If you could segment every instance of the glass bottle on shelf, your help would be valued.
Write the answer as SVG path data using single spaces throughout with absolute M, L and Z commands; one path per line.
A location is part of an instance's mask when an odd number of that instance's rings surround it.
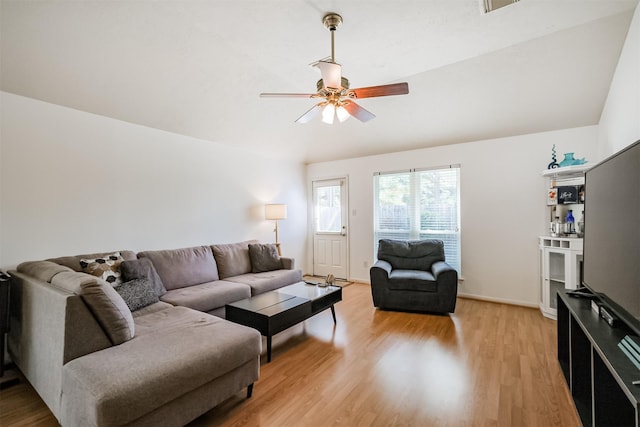
M 551 224 L 551 236 L 554 237 L 558 237 L 562 235 L 562 224 L 560 220 L 559 216 L 556 216 L 554 221 Z
M 575 219 L 572 213 L 572 210 L 568 210 L 568 212 L 565 221 L 566 225 L 565 229 L 565 233 L 570 234 L 576 233 L 575 232 Z

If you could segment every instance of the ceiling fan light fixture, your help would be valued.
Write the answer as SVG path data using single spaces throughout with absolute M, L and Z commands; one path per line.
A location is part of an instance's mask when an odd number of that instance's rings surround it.
M 317 92 L 312 94 L 294 93 L 261 93 L 260 97 L 280 98 L 285 97 L 296 97 L 316 99 L 324 99 L 306 112 L 296 120 L 296 123 L 307 123 L 317 115 L 321 113 L 323 123 L 333 124 L 337 116 L 339 122 L 344 122 L 351 116 L 364 123 L 374 118 L 376 116 L 353 101 L 356 99 L 409 94 L 409 88 L 406 82 L 350 89 L 349 80 L 342 76 L 341 64 L 335 62 L 335 47 L 334 38 L 336 29 L 344 22 L 339 14 L 331 13 L 324 15 L 323 22 L 324 26 L 331 33 L 331 56 L 315 62 L 309 65 L 319 68 L 322 77 L 316 84 Z
M 341 105 L 336 108 L 336 115 L 338 119 L 341 123 L 347 120 L 350 116 L 349 112 Z
M 324 108 L 322 112 L 322 121 L 327 124 L 333 124 L 334 120 L 335 112 L 335 107 L 332 103 L 328 103 Z

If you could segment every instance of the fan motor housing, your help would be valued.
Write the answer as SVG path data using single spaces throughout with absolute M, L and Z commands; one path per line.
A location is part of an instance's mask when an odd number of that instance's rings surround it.
M 349 82 L 347 78 L 343 77 L 341 77 L 341 90 L 345 90 L 349 89 Z M 317 83 L 317 91 L 319 92 L 323 90 L 324 88 L 324 83 L 322 79 L 319 79 Z

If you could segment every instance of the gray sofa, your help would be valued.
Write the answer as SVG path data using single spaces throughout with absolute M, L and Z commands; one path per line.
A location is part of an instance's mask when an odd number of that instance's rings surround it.
M 445 262 L 444 245 L 442 241 L 432 239 L 409 241 L 383 239 L 379 241 L 378 259 L 370 270 L 370 279 L 372 295 L 374 306 L 382 309 L 442 313 L 455 312 L 458 282 L 457 270 Z
M 231 244 L 145 252 L 120 251 L 58 258 L 22 263 L 12 273 L 10 323 L 8 347 L 11 358 L 63 426 L 184 425 L 246 387 L 248 397 L 259 374 L 261 337 L 258 331 L 223 320 L 225 304 L 299 281 L 303 278 L 292 259 L 280 258 L 274 270 L 256 271 L 249 248 L 261 247 L 254 241 Z M 121 283 L 108 283 L 114 276 L 142 266 L 150 276 Z M 133 297 L 120 291 L 134 284 L 143 290 Z M 103 272 L 87 271 L 87 267 L 103 266 L 108 259 L 110 267 Z

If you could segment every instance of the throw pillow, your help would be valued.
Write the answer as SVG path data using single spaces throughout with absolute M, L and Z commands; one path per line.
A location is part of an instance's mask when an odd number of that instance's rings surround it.
M 114 288 L 123 299 L 130 310 L 132 312 L 150 305 L 159 301 L 159 299 L 150 281 L 144 278 L 124 282 L 114 287 Z
M 102 279 L 114 286 L 121 283 L 121 274 L 118 266 L 124 261 L 119 251 L 103 257 L 92 259 L 81 259 L 80 264 L 82 271 Z
M 118 345 L 133 338 L 135 330 L 135 326 L 131 312 L 125 302 L 112 286 L 101 280 L 93 280 L 81 284 L 80 295 L 87 305 L 110 340 L 114 345 Z
M 220 279 L 250 273 L 252 269 L 248 248 L 249 244 L 260 243 L 256 240 L 227 244 L 220 244 L 212 245 L 213 252 L 219 273 Z
M 277 270 L 282 268 L 282 263 L 278 254 L 276 244 L 249 244 L 249 252 L 252 268 L 252 272 L 254 273 Z
M 158 297 L 164 295 L 167 291 L 153 264 L 149 258 L 141 258 L 136 260 L 125 260 L 120 265 L 121 278 L 123 282 L 127 282 L 138 279 L 147 279 L 151 284 L 153 289 Z

